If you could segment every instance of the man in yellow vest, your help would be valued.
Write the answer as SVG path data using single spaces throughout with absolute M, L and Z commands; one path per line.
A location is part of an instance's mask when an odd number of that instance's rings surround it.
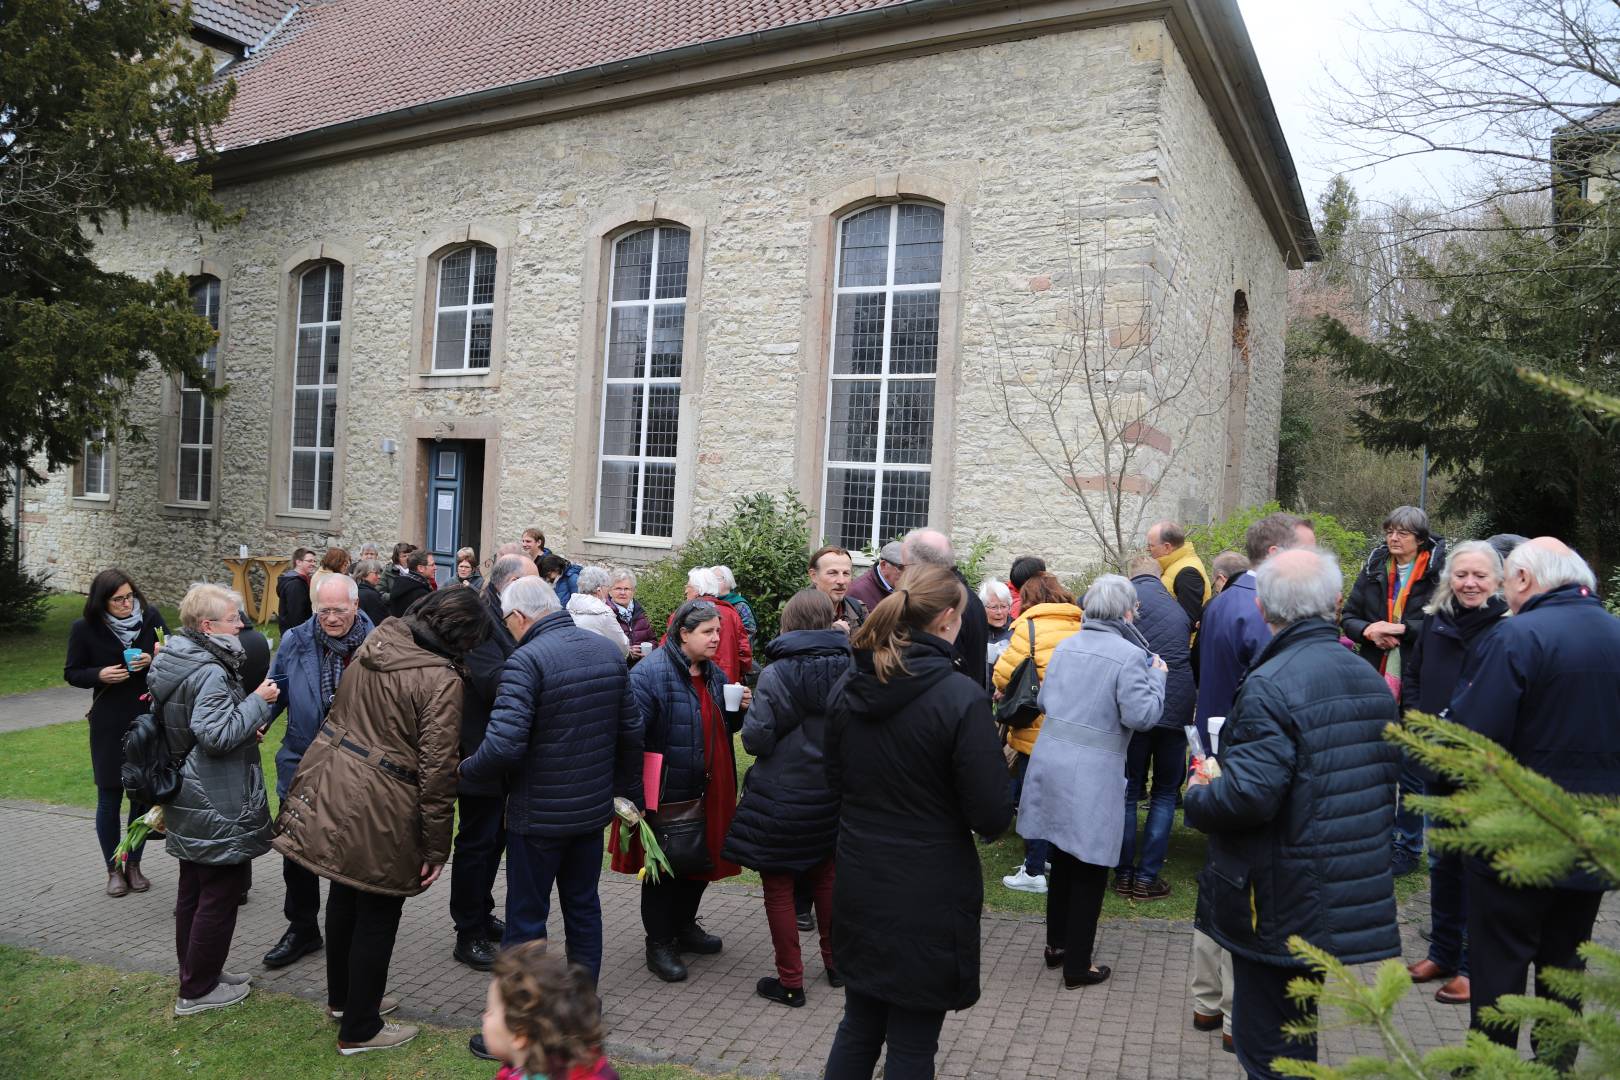
M 1148 553 L 1155 558 L 1161 570 L 1161 581 L 1187 613 L 1191 623 L 1195 629 L 1201 618 L 1204 606 L 1211 600 L 1212 592 L 1210 580 L 1193 545 L 1186 542 L 1185 530 L 1176 522 L 1165 520 L 1154 524 L 1146 532 L 1146 545 Z

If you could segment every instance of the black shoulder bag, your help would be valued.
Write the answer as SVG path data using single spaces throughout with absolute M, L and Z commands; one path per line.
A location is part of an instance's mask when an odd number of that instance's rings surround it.
M 1033 725 L 1042 713 L 1038 703 L 1041 681 L 1036 655 L 1035 631 L 1032 619 L 1026 619 L 1031 653 L 1014 669 L 1001 699 L 994 704 L 995 720 L 1011 729 L 1022 729 Z

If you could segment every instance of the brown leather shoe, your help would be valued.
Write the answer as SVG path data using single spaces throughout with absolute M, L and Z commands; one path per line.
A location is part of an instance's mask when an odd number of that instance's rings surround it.
M 111 897 L 122 897 L 127 895 L 131 889 L 122 872 L 115 870 L 110 870 L 105 894 Z
M 1207 1014 L 1195 1009 L 1192 1014 L 1192 1025 L 1196 1031 L 1212 1031 L 1221 1027 L 1224 1020 L 1223 1014 L 1219 1012 Z
M 1442 967 L 1426 958 L 1407 967 L 1408 972 L 1414 983 L 1423 983 L 1452 977 L 1455 973 Z
M 140 863 L 130 862 L 124 872 L 130 890 L 137 893 L 143 893 L 149 890 L 152 882 L 141 872 Z
M 1469 1004 L 1471 999 L 1471 991 L 1470 978 L 1464 975 L 1457 975 L 1442 986 L 1436 991 L 1435 997 L 1436 1001 L 1446 1004 Z

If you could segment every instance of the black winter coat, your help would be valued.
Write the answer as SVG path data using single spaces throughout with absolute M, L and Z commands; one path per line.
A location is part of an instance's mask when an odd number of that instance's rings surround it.
M 1369 555 L 1354 584 L 1345 598 L 1341 618 L 1343 633 L 1355 643 L 1361 656 L 1377 668 L 1384 652 L 1365 638 L 1364 631 L 1369 624 L 1388 620 L 1389 551 L 1387 545 L 1380 543 Z M 1426 618 L 1423 608 L 1430 602 L 1444 568 L 1446 549 L 1443 538 L 1433 537 L 1428 543 L 1430 558 L 1423 577 L 1411 585 L 1401 622 L 1407 627 L 1399 646 L 1401 665 L 1404 670 Z
M 122 788 L 121 769 L 124 762 L 123 741 L 130 725 L 149 708 L 141 699 L 147 692 L 147 670 L 131 673 L 129 680 L 112 685 L 99 682 L 100 669 L 111 666 L 124 666 L 123 646 L 102 617 L 92 620 L 78 619 L 71 625 L 63 676 L 69 685 L 94 691 L 88 713 L 90 751 L 94 782 L 98 787 Z M 150 655 L 155 651 L 157 629 L 168 630 L 156 606 L 145 606 L 141 629 L 132 646 Z
M 375 627 L 391 615 L 387 597 L 380 589 L 366 582 L 358 582 L 359 608 L 365 613 Z
M 1131 579 L 1137 593 L 1139 605 L 1135 618 L 1135 627 L 1167 666 L 1164 706 L 1158 725 L 1179 729 L 1193 721 L 1197 693 L 1192 670 L 1190 641 L 1192 625 L 1184 607 L 1164 586 L 1157 575 L 1141 575 Z
M 402 572 L 393 579 L 389 596 L 389 607 L 391 615 L 402 616 L 420 598 L 430 593 L 432 589 L 426 581 L 414 574 Z
M 701 710 L 685 655 L 672 638 L 635 665 L 630 674 L 631 685 L 643 724 L 645 751 L 664 755 L 664 771 L 659 798 L 661 803 L 698 799 L 705 790 L 705 747 Z M 717 709 L 724 709 L 725 674 L 714 662 L 704 661 L 705 683 Z M 728 731 L 735 733 L 742 721 L 740 713 L 724 713 Z M 712 776 L 712 782 L 736 784 L 735 773 L 728 777 Z
M 959 569 L 954 572 L 968 597 L 963 608 L 960 628 L 953 649 L 957 670 L 967 675 L 988 693 L 990 686 L 990 666 L 987 659 L 989 632 L 986 612 L 976 590 L 967 581 Z
M 1467 658 L 1476 642 L 1495 627 L 1507 610 L 1506 601 L 1494 595 L 1481 608 L 1470 611 L 1459 606 L 1452 612 L 1438 611 L 1427 617 L 1402 669 L 1402 708 L 1438 715 L 1447 709 L 1459 683 Z M 1448 794 L 1455 789 L 1454 784 L 1413 759 L 1409 764 L 1424 778 L 1426 795 Z
M 312 598 L 309 580 L 294 569 L 288 569 L 279 576 L 276 585 L 278 600 L 277 622 L 283 633 L 307 621 L 312 615 Z
M 612 798 L 619 793 L 641 804 L 642 726 L 630 689 L 629 673 L 617 647 L 600 635 L 577 627 L 565 611 L 550 613 L 531 626 L 503 668 L 498 695 L 478 752 L 461 764 L 461 774 L 474 781 L 490 781 L 511 772 L 507 809 L 507 829 L 522 836 L 565 837 L 600 831 L 613 820 Z
M 1305 965 L 1287 949 L 1287 939 L 1296 933 L 1350 965 L 1396 956 L 1400 950 L 1389 850 L 1400 751 L 1382 737 L 1384 727 L 1397 719 L 1397 703 L 1379 674 L 1339 645 L 1337 629 L 1326 619 L 1309 619 L 1280 631 L 1257 658 L 1240 689 L 1221 736 L 1221 775 L 1208 785 L 1189 786 L 1184 797 L 1186 822 L 1209 834 L 1207 862 L 1199 878 L 1198 925 L 1229 951 L 1258 962 L 1295 969 Z
M 757 758 L 744 779 L 743 793 L 723 849 L 724 858 L 762 872 L 802 872 L 832 857 L 838 831 L 838 801 L 828 785 L 824 760 L 827 717 L 833 687 L 850 669 L 852 661 L 848 637 L 839 630 L 807 630 L 782 633 L 765 648 L 768 664 L 760 675 L 741 734 L 744 747 Z
M 486 640 L 465 654 L 463 663 L 466 673 L 460 734 L 461 757 L 464 761 L 474 755 L 483 743 L 489 719 L 498 695 L 502 672 L 517 645 L 499 615 L 499 600 L 485 592 L 483 604 L 491 631 Z M 506 790 L 506 777 L 502 775 L 479 780 L 462 773 L 458 786 L 458 793 L 473 796 L 498 796 Z
M 996 741 L 988 697 L 976 680 L 954 669 L 952 645 L 921 633 L 904 655 L 907 671 L 882 684 L 875 675 L 869 652 L 856 654 L 856 665 L 835 690 L 827 744 L 827 773 L 832 792 L 841 797 L 834 901 L 833 946 L 837 969 L 852 989 L 882 1001 L 921 1011 L 962 1010 L 979 1000 L 980 924 L 983 897 L 982 874 L 973 834 L 994 837 L 1006 829 L 1013 815 L 1005 769 Z

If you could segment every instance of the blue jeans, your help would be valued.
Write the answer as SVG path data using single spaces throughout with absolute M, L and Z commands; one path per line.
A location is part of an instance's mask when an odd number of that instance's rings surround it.
M 1416 769 L 1411 758 L 1403 753 L 1398 783 L 1399 797 L 1392 838 L 1393 846 L 1397 852 L 1404 851 L 1415 860 L 1421 855 L 1424 849 L 1424 819 L 1422 815 L 1406 806 L 1406 795 L 1424 795 L 1424 784 L 1422 776 Z
M 1039 839 L 1033 840 L 1025 839 L 1024 844 L 1025 854 L 1024 867 L 1025 873 L 1032 876 L 1044 876 L 1046 872 L 1045 866 L 1049 856 L 1049 841 Z M 1010 778 L 1011 792 L 1011 800 L 1016 807 L 1019 803 L 1024 782 L 1030 760 L 1030 755 L 1019 752 L 1017 765 Z
M 1135 866 L 1137 821 L 1136 804 L 1128 779 L 1121 853 L 1117 868 L 1147 880 L 1156 880 L 1164 865 L 1175 814 L 1176 798 L 1185 777 L 1185 734 L 1181 730 L 1165 727 L 1155 727 L 1149 731 L 1134 733 L 1127 749 L 1127 777 L 1143 777 L 1150 759 L 1152 763 L 1150 804 L 1144 831 L 1140 866 Z
M 588 968 L 594 981 L 599 977 L 603 944 L 603 931 L 598 887 L 603 849 L 603 831 L 598 829 L 572 836 L 554 837 L 507 834 L 507 865 L 506 932 L 502 945 L 511 945 L 546 937 L 552 887 L 555 883 L 564 920 L 567 960 Z
M 1431 936 L 1428 959 L 1443 968 L 1466 976 L 1470 973 L 1466 933 L 1468 908 L 1465 884 L 1464 856 L 1457 852 L 1440 853 L 1431 850 L 1429 858 L 1431 906 Z M 1442 828 L 1446 826 L 1431 819 L 1429 828 Z
M 105 866 L 110 867 L 114 850 L 122 839 L 123 829 L 120 812 L 126 792 L 120 787 L 98 787 L 95 820 L 95 828 L 103 854 Z M 149 807 L 130 797 L 129 816 L 128 820 L 131 825 L 148 811 Z M 130 851 L 129 862 L 139 866 L 145 842 Z

